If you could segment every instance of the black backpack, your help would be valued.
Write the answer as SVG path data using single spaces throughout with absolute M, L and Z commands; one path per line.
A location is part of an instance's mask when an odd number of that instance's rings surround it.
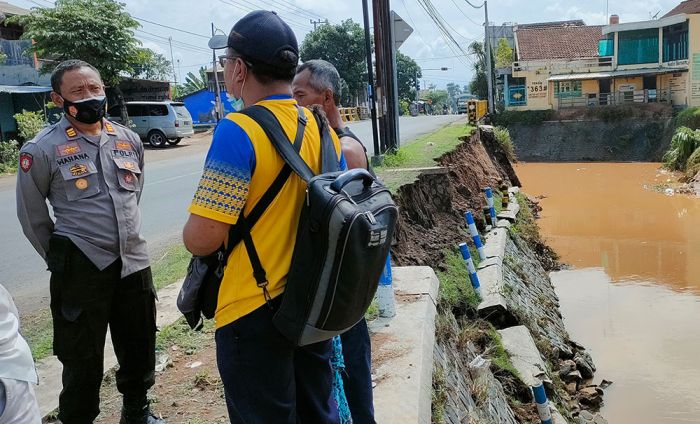
M 299 146 L 291 144 L 274 114 L 262 106 L 254 106 L 240 111 L 259 123 L 286 164 L 283 171 L 288 167 L 307 182 L 306 197 L 300 217 L 291 265 L 281 303 L 273 318 L 274 324 L 283 335 L 299 346 L 327 340 L 348 330 L 362 319 L 373 298 L 390 249 L 398 212 L 388 189 L 382 185 L 365 169 L 338 171 L 337 155 L 325 120 L 316 116 L 321 134 L 321 174 L 315 176 L 309 167 L 298 154 Z M 252 265 L 255 279 L 268 301 L 266 272 L 250 235 L 250 229 L 254 223 L 244 216 L 234 227 L 240 236 L 235 242 L 243 239 Z M 269 197 L 268 205 L 281 189 L 282 183 L 274 193 L 271 187 L 263 198 Z M 300 111 L 300 125 L 303 115 Z

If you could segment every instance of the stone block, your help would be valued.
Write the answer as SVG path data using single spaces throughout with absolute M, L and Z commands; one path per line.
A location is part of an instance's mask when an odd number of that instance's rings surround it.
M 513 365 L 518 372 L 520 380 L 529 387 L 537 386 L 541 382 L 552 383 L 546 373 L 546 367 L 541 355 L 529 330 L 524 326 L 515 326 L 503 330 L 499 330 L 504 348 L 509 355 Z
M 484 242 L 484 250 L 487 258 L 493 257 L 497 257 L 503 260 L 505 256 L 506 245 L 508 238 L 508 230 L 504 228 L 496 228 L 485 235 Z
M 414 423 L 427 424 L 431 423 L 432 377 L 434 358 L 436 306 L 433 296 L 437 296 L 439 284 L 436 274 L 428 267 L 397 267 L 392 269 L 394 277 L 393 284 L 397 293 L 407 295 L 397 297 L 396 316 L 392 318 L 378 318 L 369 324 L 372 336 L 373 354 L 374 358 L 387 358 L 383 362 L 375 363 L 375 371 L 377 385 L 374 389 L 374 400 L 376 421 L 382 423 Z

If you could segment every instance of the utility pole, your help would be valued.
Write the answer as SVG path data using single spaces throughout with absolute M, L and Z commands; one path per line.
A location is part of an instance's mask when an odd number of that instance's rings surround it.
M 491 41 L 489 31 L 489 27 L 490 25 L 488 17 L 488 10 L 487 1 L 484 1 L 485 19 L 485 44 L 486 66 L 487 77 L 488 97 L 488 109 L 490 114 L 494 114 L 494 105 L 493 86 L 492 75 L 493 77 L 491 58 Z
M 172 38 L 173 37 L 169 36 L 169 41 L 171 57 L 171 63 L 173 74 L 174 79 L 176 86 L 178 82 L 178 80 L 175 68 L 175 64 L 172 46 Z
M 327 20 L 315 20 L 311 19 L 310 22 L 314 27 L 314 32 L 317 28 L 317 24 L 318 25 L 322 24 L 327 23 Z
M 368 0 L 362 0 L 364 25 L 366 58 L 368 78 L 368 96 L 372 126 L 373 143 L 374 151 L 374 157 L 377 157 L 381 154 L 379 144 L 377 121 L 377 115 L 375 93 L 375 86 L 373 69 L 369 20 Z
M 221 111 L 222 107 L 220 90 L 218 76 L 218 67 L 216 55 L 216 51 L 212 49 L 212 60 L 214 77 L 215 85 L 215 116 L 217 123 L 221 118 L 222 113 Z M 215 27 L 213 23 L 211 25 L 212 38 L 215 34 Z
M 177 59 L 178 73 L 178 78 L 181 78 L 182 74 L 181 73 L 181 66 L 180 59 Z
M 381 149 L 381 153 L 398 148 L 398 109 L 395 103 L 395 92 L 393 54 L 394 49 L 392 31 L 393 24 L 390 11 L 389 0 L 373 0 L 373 6 L 375 49 L 375 53 L 377 73 L 377 79 L 376 98 L 378 103 Z

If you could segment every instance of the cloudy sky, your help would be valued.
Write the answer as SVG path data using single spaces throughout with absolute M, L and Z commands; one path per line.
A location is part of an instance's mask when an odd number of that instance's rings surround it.
M 362 24 L 362 2 L 358 0 L 122 0 L 131 14 L 139 20 L 143 26 L 135 33 L 144 45 L 171 58 L 168 37 L 172 38 L 172 49 L 177 69 L 178 79 L 206 64 L 211 64 L 211 51 L 206 48 L 207 36 L 211 34 L 211 24 L 227 33 L 236 21 L 250 11 L 256 9 L 275 10 L 293 27 L 300 42 L 313 28 L 311 20 L 327 20 L 333 24 L 349 18 Z M 506 22 L 527 23 L 569 19 L 582 19 L 588 24 L 603 24 L 606 20 L 606 7 L 609 2 L 609 13 L 620 15 L 621 22 L 647 20 L 658 12 L 663 15 L 681 0 L 533 0 L 490 0 L 488 5 L 490 23 L 499 25 Z M 456 57 L 457 48 L 448 44 L 438 31 L 434 23 L 417 0 L 392 0 L 392 9 L 414 28 L 414 32 L 399 50 L 415 59 L 424 70 L 423 83 L 443 87 L 449 82 L 467 84 L 471 77 L 471 58 L 462 56 Z M 473 9 L 466 0 L 430 0 L 444 20 L 453 37 L 464 49 L 473 39 L 483 39 L 484 9 Z M 49 0 L 8 0 L 15 5 L 28 8 L 49 5 Z M 481 0 L 468 0 L 475 5 L 481 4 Z M 432 70 L 448 67 L 448 71 Z

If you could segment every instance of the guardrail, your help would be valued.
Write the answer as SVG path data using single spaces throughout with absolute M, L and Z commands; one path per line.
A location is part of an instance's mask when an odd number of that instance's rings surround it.
M 339 108 L 339 110 L 341 117 L 344 122 L 351 122 L 369 119 L 369 112 L 368 108 L 364 107 L 349 107 L 345 108 Z

